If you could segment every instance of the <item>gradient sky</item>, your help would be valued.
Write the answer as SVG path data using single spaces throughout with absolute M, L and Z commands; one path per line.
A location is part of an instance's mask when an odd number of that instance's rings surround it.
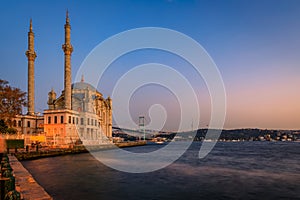
M 1 74 L 0 78 L 9 81 L 12 86 L 19 87 L 23 90 L 27 91 L 27 60 L 25 53 L 27 46 L 27 35 L 30 17 L 33 21 L 33 30 L 35 34 L 35 49 L 37 53 L 37 58 L 35 63 L 36 105 L 36 110 L 42 112 L 47 106 L 47 93 L 53 88 L 59 95 L 63 87 L 63 53 L 61 46 L 64 42 L 64 34 L 65 12 L 69 10 L 72 29 L 71 42 L 74 48 L 72 56 L 72 68 L 73 78 L 84 59 L 94 47 L 104 40 L 113 35 L 129 29 L 143 27 L 162 27 L 172 29 L 186 34 L 201 44 L 210 55 L 218 67 L 223 78 L 227 97 L 227 114 L 225 128 L 261 128 L 300 129 L 300 0 L 272 0 L 268 1 L 260 0 L 181 1 L 173 0 L 135 1 L 28 1 L 9 1 L 1 2 L 0 11 L 1 31 L 0 36 L 0 62 Z M 129 54 L 113 63 L 98 88 L 105 96 L 111 95 L 112 86 L 120 76 L 132 67 L 142 63 L 155 62 L 166 64 L 180 71 L 191 83 L 197 93 L 201 112 L 201 119 L 200 126 L 204 127 L 209 123 L 210 111 L 210 99 L 204 82 L 196 81 L 199 79 L 183 60 L 165 52 L 153 51 L 148 50 Z M 172 130 L 178 119 L 178 103 L 168 91 L 153 84 L 140 89 L 134 94 L 130 106 L 133 118 L 145 113 L 151 104 L 158 103 L 165 104 L 170 115 L 165 128 Z

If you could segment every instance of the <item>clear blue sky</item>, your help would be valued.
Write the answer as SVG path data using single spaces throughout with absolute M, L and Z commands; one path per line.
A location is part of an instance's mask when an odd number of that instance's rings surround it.
M 132 1 L 34 1 L 2 1 L 0 8 L 1 32 L 0 60 L 1 78 L 7 80 L 14 86 L 27 90 L 27 60 L 25 53 L 27 46 L 27 35 L 30 17 L 33 19 L 33 28 L 35 35 L 35 49 L 38 56 L 35 63 L 36 89 L 36 110 L 42 112 L 47 106 L 47 93 L 53 88 L 59 95 L 63 87 L 63 53 L 61 46 L 64 42 L 64 34 L 65 12 L 69 10 L 72 29 L 72 42 L 74 49 L 72 56 L 73 79 L 81 63 L 91 50 L 102 41 L 115 34 L 129 29 L 148 26 L 169 28 L 184 33 L 197 41 L 206 49 L 217 65 L 224 80 L 227 97 L 227 115 L 225 128 L 251 127 L 266 128 L 285 128 L 300 129 L 300 33 L 300 0 L 272 0 L 268 1 L 260 0 L 181 1 L 173 0 Z M 121 74 L 133 65 L 151 61 L 160 62 L 167 59 L 166 64 L 177 67 L 185 64 L 166 54 L 160 55 L 156 52 L 148 53 L 144 51 L 131 55 L 114 63 L 115 67 L 110 74 Z M 197 90 L 199 99 L 202 117 L 200 125 L 205 128 L 209 118 L 209 97 L 204 84 L 193 83 L 194 77 L 192 71 L 182 70 Z M 134 118 L 146 107 L 138 102 L 143 102 L 147 105 L 159 101 L 157 97 L 144 102 L 141 98 L 144 93 L 137 91 L 136 96 L 136 103 L 132 107 Z M 162 102 L 174 97 L 158 88 L 145 88 L 145 92 L 149 89 L 154 96 L 164 97 Z M 110 95 L 112 82 L 106 84 L 102 82 L 98 88 L 105 96 Z M 172 129 L 171 121 L 167 128 Z

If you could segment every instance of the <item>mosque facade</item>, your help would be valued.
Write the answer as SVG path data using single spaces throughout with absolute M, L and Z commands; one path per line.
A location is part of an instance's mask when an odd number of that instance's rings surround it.
M 35 99 L 34 95 L 34 61 L 37 56 L 34 50 L 34 34 L 32 28 L 32 23 L 31 19 L 28 35 L 28 49 L 25 53 L 28 59 L 28 114 L 21 116 L 17 116 L 14 124 L 18 131 L 24 134 L 43 134 L 45 137 L 45 143 L 49 145 L 66 146 L 73 144 L 95 145 L 110 142 L 112 137 L 112 101 L 110 97 L 106 98 L 90 84 L 85 82 L 83 78 L 80 82 L 72 83 L 71 70 L 71 56 L 73 51 L 73 47 L 71 43 L 71 29 L 70 20 L 67 11 L 66 22 L 64 26 L 65 32 L 65 42 L 62 46 L 64 54 L 64 89 L 58 97 L 56 93 L 53 89 L 48 93 L 48 108 L 44 110 L 43 115 L 37 115 L 34 109 L 34 103 Z

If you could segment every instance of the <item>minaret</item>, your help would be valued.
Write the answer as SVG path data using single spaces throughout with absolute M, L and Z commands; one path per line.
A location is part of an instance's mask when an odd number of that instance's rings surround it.
M 71 55 L 73 51 L 73 48 L 70 42 L 71 36 L 70 31 L 71 33 L 71 27 L 69 23 L 68 10 L 66 13 L 66 23 L 64 27 L 65 29 L 65 42 L 62 46 L 62 48 L 64 52 L 65 57 L 64 64 L 64 91 L 65 109 L 71 109 L 71 74 Z
M 25 53 L 28 59 L 28 113 L 26 114 L 30 115 L 34 115 L 34 110 L 35 108 L 34 103 L 35 99 L 34 94 L 34 63 L 36 56 L 37 58 L 36 53 L 34 50 L 34 34 L 32 30 L 32 21 L 30 18 L 30 25 L 28 35 L 28 49 Z

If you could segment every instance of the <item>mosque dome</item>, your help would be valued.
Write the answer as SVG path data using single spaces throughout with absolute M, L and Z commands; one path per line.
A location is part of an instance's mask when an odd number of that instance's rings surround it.
M 96 91 L 96 88 L 90 84 L 85 82 L 75 82 L 77 83 L 73 83 L 71 86 L 72 90 L 74 89 L 77 90 L 75 89 L 79 90 L 83 90 L 87 89 L 89 90 Z

